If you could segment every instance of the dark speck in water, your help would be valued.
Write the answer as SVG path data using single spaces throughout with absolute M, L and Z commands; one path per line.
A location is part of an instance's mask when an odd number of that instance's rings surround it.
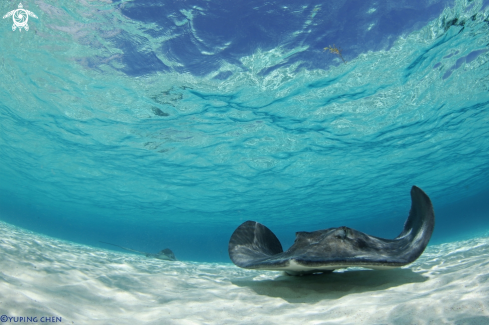
M 158 108 L 156 107 L 152 107 L 152 110 L 155 115 L 162 116 L 169 116 L 169 114 L 162 111 Z

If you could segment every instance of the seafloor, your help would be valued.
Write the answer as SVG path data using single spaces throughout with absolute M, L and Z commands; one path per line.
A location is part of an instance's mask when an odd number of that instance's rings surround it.
M 11 323 L 18 317 L 37 317 L 37 323 L 43 317 L 60 317 L 63 324 L 380 324 L 489 324 L 489 237 L 430 246 L 416 262 L 405 268 L 385 271 L 351 270 L 324 275 L 301 277 L 290 277 L 277 272 L 244 270 L 229 264 L 182 262 L 170 262 L 92 248 L 46 237 L 0 222 L 0 315 L 8 316 L 6 324 Z

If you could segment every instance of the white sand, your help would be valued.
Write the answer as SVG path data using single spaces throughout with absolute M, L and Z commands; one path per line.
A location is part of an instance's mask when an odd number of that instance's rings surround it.
M 64 324 L 489 324 L 489 238 L 481 238 L 429 247 L 419 260 L 406 268 L 382 271 L 355 270 L 319 276 L 289 277 L 278 272 L 252 271 L 240 269 L 231 264 L 223 264 L 161 261 L 140 256 L 101 250 L 48 238 L 0 222 L 0 315 L 19 317 L 37 317 L 38 324 L 42 316 L 61 317 Z

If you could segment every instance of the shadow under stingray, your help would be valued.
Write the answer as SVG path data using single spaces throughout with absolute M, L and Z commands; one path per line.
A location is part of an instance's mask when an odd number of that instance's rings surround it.
M 273 279 L 265 279 L 247 278 L 235 279 L 230 282 L 241 287 L 248 287 L 260 295 L 282 298 L 290 303 L 314 303 L 326 299 L 337 299 L 350 294 L 383 290 L 409 283 L 417 283 L 427 281 L 428 277 L 422 275 L 414 272 L 410 269 L 396 269 L 392 270 L 350 270 L 343 272 L 336 272 L 298 277 L 285 275 L 277 277 Z

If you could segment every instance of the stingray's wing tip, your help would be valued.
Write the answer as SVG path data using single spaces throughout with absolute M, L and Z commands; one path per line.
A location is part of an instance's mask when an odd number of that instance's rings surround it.
M 282 247 L 277 237 L 273 233 L 272 231 L 265 226 L 255 221 L 246 221 L 235 230 L 230 239 L 228 249 L 229 255 L 234 264 L 240 267 L 251 268 L 264 259 L 283 252 Z
M 416 194 L 421 194 L 427 196 L 425 192 L 419 187 L 415 185 L 413 185 L 411 189 L 411 195 Z
M 420 188 L 414 185 L 413 185 L 411 189 L 411 197 L 412 203 L 410 215 L 416 213 L 416 217 L 419 223 L 426 225 L 431 225 L 431 228 L 433 228 L 435 219 L 433 205 L 428 195 Z
M 430 198 L 422 189 L 416 186 L 412 186 L 411 191 L 411 201 L 412 201 L 410 213 L 405 223 L 403 231 L 398 238 L 405 237 L 410 241 L 409 248 L 409 261 L 412 262 L 420 256 L 428 244 L 433 232 L 435 223 L 435 218 L 433 206 Z

